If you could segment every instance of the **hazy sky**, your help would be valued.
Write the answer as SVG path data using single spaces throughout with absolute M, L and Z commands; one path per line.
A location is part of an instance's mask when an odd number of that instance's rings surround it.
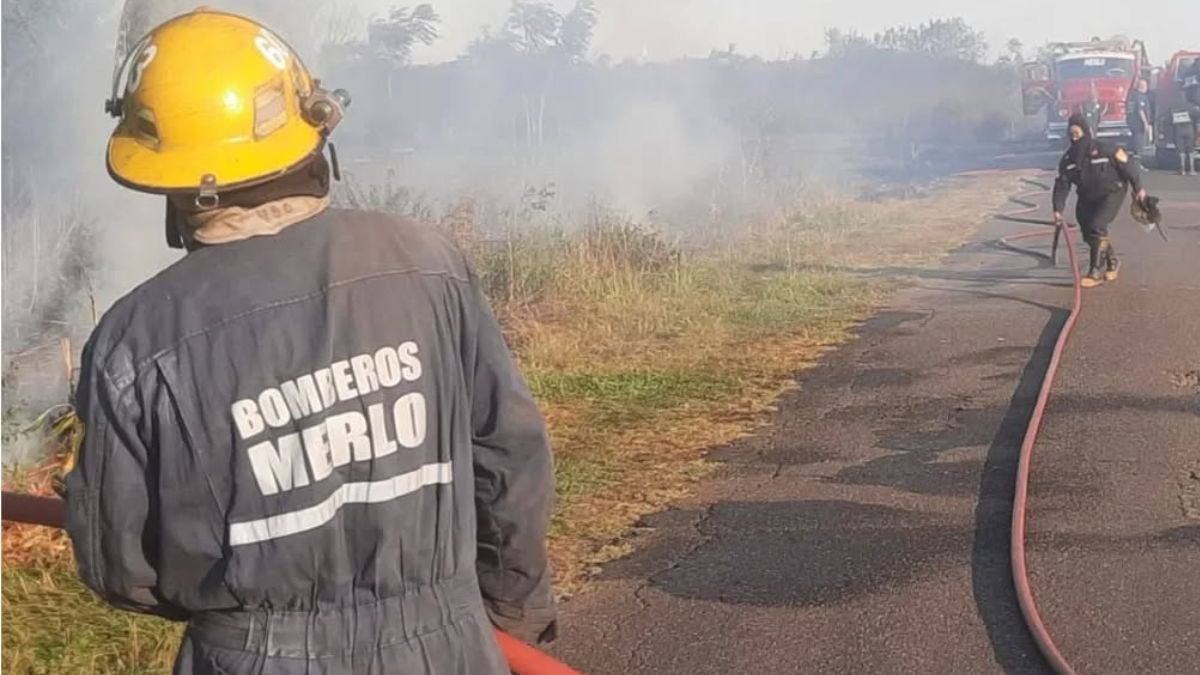
M 1091 0 L 1087 2 L 1060 0 L 596 0 L 601 16 L 594 53 L 607 53 L 617 59 L 645 55 L 652 59 L 708 54 L 710 48 L 735 43 L 739 51 L 769 57 L 797 53 L 806 55 L 823 46 L 823 31 L 828 27 L 855 28 L 866 35 L 901 23 L 918 24 L 929 19 L 961 16 L 976 29 L 984 31 L 990 45 L 996 50 L 1014 35 L 1030 47 L 1050 40 L 1073 41 L 1120 33 L 1145 40 L 1154 64 L 1159 64 L 1180 48 L 1200 49 L 1200 0 Z M 500 25 L 510 0 L 423 0 L 432 2 L 443 18 L 441 41 L 417 54 L 421 61 L 451 59 L 486 25 Z M 413 4 L 417 1 L 366 0 L 365 6 L 380 8 L 396 4 Z M 566 10 L 574 0 L 557 0 L 554 5 Z

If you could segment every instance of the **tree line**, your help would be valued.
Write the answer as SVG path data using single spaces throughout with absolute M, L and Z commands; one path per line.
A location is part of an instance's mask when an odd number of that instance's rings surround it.
M 736 44 L 700 57 L 653 63 L 619 61 L 593 53 L 594 30 L 603 17 L 593 0 L 578 0 L 560 9 L 547 0 L 513 0 L 501 26 L 484 29 L 454 61 L 430 65 L 412 66 L 414 52 L 437 39 L 440 17 L 433 4 L 395 8 L 351 35 L 345 32 L 322 43 L 320 66 L 327 78 L 363 92 L 357 129 L 364 146 L 378 147 L 380 138 L 406 148 L 449 142 L 531 149 L 566 141 L 632 100 L 647 97 L 672 99 L 691 116 L 713 115 L 747 135 L 860 130 L 866 127 L 882 132 L 964 141 L 982 138 L 995 141 L 1013 127 L 1019 114 L 1016 69 L 1007 66 L 1019 59 L 1020 43 L 1009 42 L 1009 53 L 996 64 L 984 64 L 988 46 L 982 34 L 959 17 L 891 28 L 868 38 L 853 31 L 827 30 L 825 49 L 806 58 L 769 59 L 737 53 Z

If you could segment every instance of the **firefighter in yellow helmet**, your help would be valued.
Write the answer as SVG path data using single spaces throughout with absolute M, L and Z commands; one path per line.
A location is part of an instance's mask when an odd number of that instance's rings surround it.
M 199 673 L 508 673 L 492 632 L 495 625 L 530 643 L 553 639 L 557 625 L 544 543 L 553 493 L 551 455 L 543 419 L 513 361 L 472 267 L 445 236 L 402 219 L 330 208 L 325 140 L 342 115 L 345 98 L 324 91 L 279 37 L 246 17 L 200 9 L 155 27 L 130 53 L 124 89 L 108 105 L 121 118 L 107 150 L 109 173 L 129 188 L 168 196 L 168 237 L 190 253 L 113 305 L 86 345 L 76 403 L 87 430 L 76 464 L 66 478 L 67 525 L 83 581 L 114 606 L 188 622 L 174 672 Z
M 326 137 L 340 121 L 349 97 L 342 91 L 330 93 L 320 88 L 283 40 L 264 27 L 245 18 L 204 8 L 162 24 L 132 48 L 106 109 L 121 119 L 108 144 L 107 162 L 110 175 L 122 185 L 140 191 L 168 195 L 168 237 L 174 246 L 192 243 L 221 243 L 212 240 L 215 235 L 229 235 L 228 228 L 197 228 L 198 221 L 211 219 L 205 212 L 262 201 L 264 197 L 310 197 L 306 200 L 292 200 L 297 214 L 309 215 L 324 203 L 328 190 L 328 166 L 321 157 Z M 121 74 L 126 74 L 123 94 L 118 92 Z M 270 184 L 270 189 L 251 189 Z

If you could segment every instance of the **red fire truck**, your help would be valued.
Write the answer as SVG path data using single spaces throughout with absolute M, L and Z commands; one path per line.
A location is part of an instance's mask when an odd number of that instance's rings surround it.
M 1181 115 L 1187 115 L 1186 111 L 1189 103 L 1196 104 L 1187 100 L 1185 91 L 1190 88 L 1200 86 L 1195 69 L 1197 61 L 1200 61 L 1200 50 L 1188 50 L 1175 53 L 1162 70 L 1158 78 L 1155 90 L 1155 143 L 1158 168 L 1169 169 L 1177 168 L 1176 146 L 1174 141 L 1175 117 Z
M 1038 61 L 1024 64 L 1022 90 L 1025 115 L 1036 115 L 1045 110 L 1046 120 L 1045 134 L 1048 140 L 1059 141 L 1066 137 L 1067 118 L 1072 114 L 1082 113 L 1094 122 L 1096 137 L 1121 138 L 1132 136 L 1126 120 L 1125 102 L 1138 77 L 1150 78 L 1151 68 L 1143 42 L 1118 37 L 1108 40 L 1095 38 L 1087 42 L 1050 44 Z

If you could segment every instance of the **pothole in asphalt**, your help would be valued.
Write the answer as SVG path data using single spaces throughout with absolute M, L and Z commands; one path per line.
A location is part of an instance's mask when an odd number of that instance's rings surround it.
M 1200 370 L 1194 370 L 1184 371 L 1174 371 L 1168 372 L 1169 379 L 1174 386 L 1185 388 L 1196 388 L 1200 389 Z

